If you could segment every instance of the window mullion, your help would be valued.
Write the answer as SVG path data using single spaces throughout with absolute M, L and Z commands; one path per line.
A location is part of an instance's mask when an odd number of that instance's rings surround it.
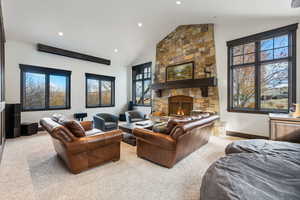
M 49 104 L 50 100 L 50 74 L 48 73 L 46 74 L 45 75 L 46 80 L 45 83 L 45 109 L 49 109 L 50 107 L 50 102 Z
M 144 66 L 142 69 L 142 98 L 141 96 L 142 100 L 142 105 L 146 104 L 144 102 L 144 83 L 145 79 L 144 74 L 145 76 L 144 72 L 145 68 Z
M 261 91 L 260 82 L 261 78 L 260 61 L 260 43 L 258 40 L 255 44 L 256 48 L 255 50 L 256 50 L 255 67 L 255 110 L 260 110 L 260 99 Z
M 288 86 L 289 99 L 289 103 L 288 101 L 289 107 L 290 108 L 294 102 L 295 104 L 296 102 L 296 98 L 297 78 L 297 73 L 296 56 L 297 58 L 296 51 L 296 43 L 297 45 L 296 36 L 296 31 L 291 31 L 288 36 L 289 40 L 289 47 L 288 58 L 289 56 L 288 65 L 289 69 L 288 80 L 289 88 Z
M 228 61 L 230 66 L 229 73 L 230 80 L 229 83 L 231 85 L 227 86 L 229 87 L 229 95 L 228 93 L 229 97 L 228 98 L 230 102 L 229 105 L 230 105 L 230 109 L 233 109 L 234 105 L 233 105 L 234 100 L 233 93 L 233 77 L 234 79 L 233 75 L 233 71 L 234 69 L 232 65 L 233 63 L 233 48 L 230 48 L 228 53 L 229 57 L 229 61 Z
M 136 104 L 136 100 L 134 99 L 136 99 L 135 95 L 136 97 L 135 90 L 136 90 L 135 87 L 136 73 L 135 74 L 136 70 L 132 69 L 132 74 L 131 72 L 132 76 L 132 89 L 131 87 L 132 91 L 132 100 L 133 104 Z
M 132 99 L 134 104 L 136 104 L 136 82 L 134 79 L 133 84 L 132 92 L 133 96 L 132 94 L 133 99 Z
M 111 80 L 111 104 L 112 106 L 114 101 L 115 103 L 115 94 L 114 96 L 115 92 L 115 86 L 113 82 Z
M 70 77 L 66 77 L 66 95 L 65 93 L 66 97 L 66 102 L 65 107 L 67 108 L 71 106 L 70 103 L 71 95 L 71 91 L 70 93 L 71 88 L 70 81 L 71 83 Z
M 99 105 L 101 108 L 102 104 L 102 98 L 101 100 L 102 92 L 102 81 L 100 80 L 98 80 L 99 86 Z

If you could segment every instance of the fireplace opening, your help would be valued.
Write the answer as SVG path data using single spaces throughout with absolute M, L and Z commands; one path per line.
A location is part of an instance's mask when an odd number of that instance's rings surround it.
M 190 115 L 190 114 L 193 109 L 193 98 L 189 96 L 179 95 L 180 96 L 175 96 L 169 97 L 168 102 L 169 112 L 169 116 L 183 116 Z

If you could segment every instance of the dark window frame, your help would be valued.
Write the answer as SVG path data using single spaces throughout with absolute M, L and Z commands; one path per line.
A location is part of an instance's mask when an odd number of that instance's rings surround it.
M 151 92 L 151 97 L 150 104 L 145 104 L 144 101 L 144 97 L 142 97 L 142 104 L 138 104 L 136 101 L 136 82 L 141 81 L 142 81 L 142 93 L 144 93 L 144 87 L 145 81 L 146 81 L 150 80 L 150 84 L 152 84 L 152 62 L 147 62 L 147 63 L 136 65 L 132 67 L 132 95 L 133 105 L 136 106 L 147 107 L 151 107 L 152 105 L 152 89 Z M 136 77 L 137 72 L 140 71 L 144 72 L 145 67 L 150 69 L 150 77 L 146 78 L 144 77 L 144 73 L 140 73 L 142 74 L 142 78 L 137 80 Z
M 85 73 L 85 82 L 86 88 L 85 86 L 86 93 L 85 91 L 86 101 L 86 108 L 96 108 L 111 107 L 115 107 L 115 77 L 109 76 L 99 75 L 97 74 Z M 97 105 L 88 105 L 88 79 L 95 80 L 97 80 L 99 83 L 99 104 Z M 111 86 L 111 104 L 109 105 L 102 105 L 101 98 L 101 81 L 110 81 L 112 85 Z
M 245 37 L 227 42 L 228 52 L 227 50 L 228 66 L 228 91 L 227 108 L 228 112 L 254 113 L 258 114 L 279 113 L 288 113 L 290 108 L 292 104 L 296 102 L 296 86 L 297 88 L 296 79 L 296 49 L 297 39 L 296 35 L 297 33 L 298 23 L 291 25 L 256 34 Z M 255 79 L 255 109 L 241 108 L 237 108 L 233 106 L 233 72 L 235 67 L 237 67 L 233 65 L 233 57 L 232 53 L 233 47 L 250 43 L 255 42 L 255 63 L 250 63 L 244 64 L 245 66 L 254 65 L 255 73 L 254 77 Z M 260 81 L 261 76 L 260 73 L 261 65 L 267 63 L 275 63 L 281 61 L 288 61 L 289 68 L 288 75 L 288 94 L 289 92 L 288 101 L 288 110 L 272 109 L 260 109 L 260 90 L 261 86 Z M 260 59 L 260 42 L 263 40 L 284 35 L 288 34 L 289 40 L 289 54 L 287 58 L 282 58 L 270 60 L 262 61 Z
M 21 95 L 20 93 L 21 111 L 24 112 L 41 111 L 54 110 L 66 110 L 71 109 L 71 71 L 63 70 L 60 69 L 43 67 L 31 65 L 19 64 L 20 70 L 20 89 Z M 46 78 L 45 81 L 45 108 L 38 108 L 36 109 L 32 108 L 28 109 L 24 107 L 25 83 L 25 72 L 44 74 Z M 66 105 L 63 107 L 52 107 L 49 105 L 50 99 L 50 76 L 52 75 L 56 75 L 65 76 L 67 81 L 66 84 Z

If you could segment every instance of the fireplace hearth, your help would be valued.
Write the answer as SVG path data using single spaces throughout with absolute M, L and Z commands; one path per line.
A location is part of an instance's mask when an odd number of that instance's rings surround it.
M 181 95 L 177 95 L 179 96 L 175 96 L 169 97 L 168 103 L 169 109 L 169 116 L 181 116 L 190 115 L 190 114 L 193 109 L 193 97 Z

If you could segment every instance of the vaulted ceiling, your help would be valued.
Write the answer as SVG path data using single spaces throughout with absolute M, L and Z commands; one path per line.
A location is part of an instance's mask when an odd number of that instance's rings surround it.
M 221 23 L 232 20 L 246 20 L 254 18 L 283 18 L 296 17 L 300 16 L 300 9 L 291 9 L 291 0 L 182 0 L 179 6 L 175 0 L 65 0 L 3 0 L 4 19 L 7 39 L 15 40 L 33 43 L 43 43 L 59 47 L 90 54 L 101 57 L 120 60 L 122 64 L 126 65 L 133 61 L 144 49 L 152 47 L 161 39 L 179 25 L 184 24 L 215 23 Z M 57 32 L 63 32 L 64 36 L 59 36 Z M 141 27 L 137 26 L 140 21 L 144 25 Z M 113 52 L 118 48 L 118 53 Z

